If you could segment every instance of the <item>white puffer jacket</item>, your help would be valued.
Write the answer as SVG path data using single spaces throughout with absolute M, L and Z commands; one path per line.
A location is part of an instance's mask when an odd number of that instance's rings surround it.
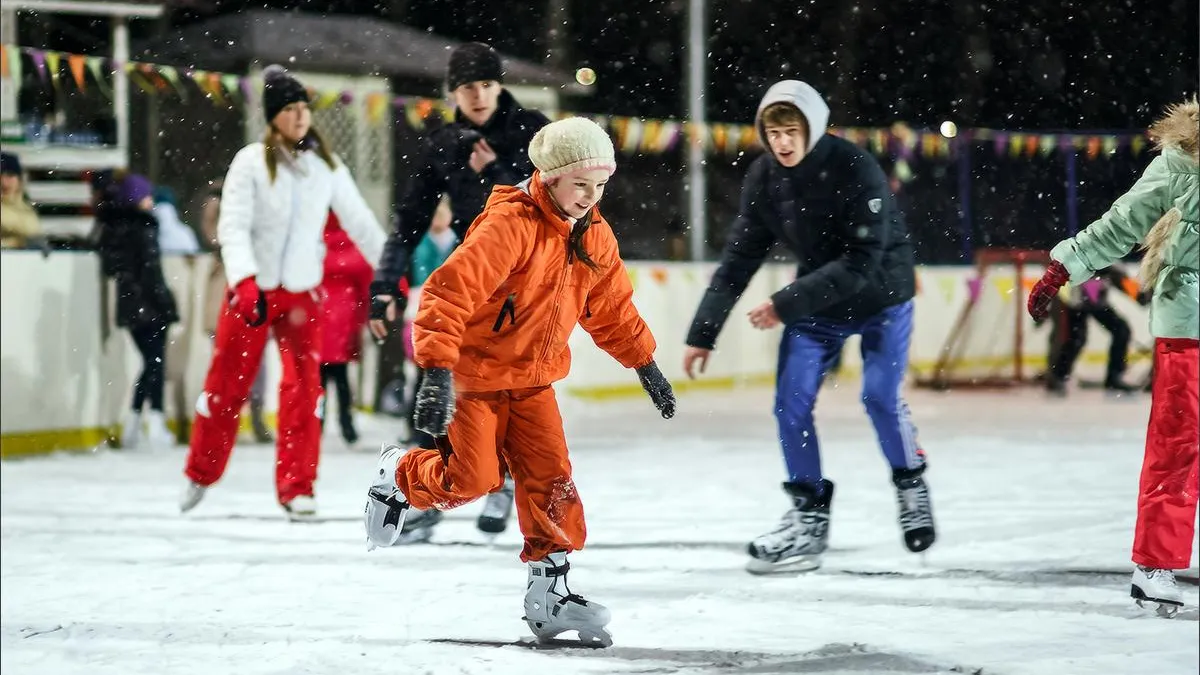
M 342 226 L 372 266 L 377 265 L 386 240 L 385 233 L 362 197 L 347 168 L 339 161 L 333 170 L 314 152 L 302 151 L 293 162 L 279 160 L 275 180 L 271 181 L 267 169 L 264 144 L 260 142 L 245 146 L 234 158 L 226 175 L 221 198 L 218 237 L 228 285 L 232 288 L 245 278 L 254 276 L 259 287 L 265 290 L 281 287 L 294 293 L 315 289 L 322 281 L 325 250 L 323 235 L 328 213 L 332 207 Z

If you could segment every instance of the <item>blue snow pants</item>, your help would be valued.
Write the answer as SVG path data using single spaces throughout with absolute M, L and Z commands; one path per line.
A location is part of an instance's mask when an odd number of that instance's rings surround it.
M 913 313 L 912 300 L 889 308 L 865 320 L 854 322 L 839 322 L 809 317 L 786 327 L 778 357 L 775 413 L 789 481 L 814 485 L 823 478 L 814 419 L 814 409 L 818 392 L 827 371 L 851 335 L 860 334 L 863 365 L 862 400 L 876 432 L 883 454 L 893 469 L 912 469 L 920 467 L 924 461 L 908 408 L 901 395 L 901 388 L 907 372 Z

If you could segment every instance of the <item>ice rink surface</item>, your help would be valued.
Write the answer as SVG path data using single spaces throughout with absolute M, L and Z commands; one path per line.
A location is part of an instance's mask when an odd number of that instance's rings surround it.
M 578 485 L 588 514 L 589 546 L 572 556 L 571 588 L 612 608 L 613 648 L 540 650 L 512 644 L 530 634 L 521 618 L 525 576 L 515 524 L 490 546 L 474 528 L 479 502 L 449 514 L 431 544 L 366 552 L 360 516 L 377 445 L 396 433 L 392 419 L 361 417 L 364 444 L 350 450 L 328 430 L 317 497 L 325 522 L 289 525 L 273 500 L 273 447 L 239 446 L 226 476 L 190 516 L 177 515 L 184 452 L 100 452 L 4 462 L 0 474 L 3 675 L 275 675 L 302 673 L 500 674 L 977 673 L 985 675 L 1181 675 L 1200 672 L 1195 585 L 1184 585 L 1187 609 L 1174 620 L 1159 619 L 1129 601 L 1129 556 L 1148 399 L 1112 400 L 1085 390 L 1064 401 L 1047 401 L 1038 390 L 984 393 L 909 392 L 925 450 L 940 539 L 923 558 L 903 549 L 889 475 L 853 386 L 824 390 L 817 414 L 826 473 L 838 484 L 825 567 L 805 576 L 762 578 L 744 572 L 746 541 L 772 527 L 788 504 L 778 485 L 784 478 L 767 389 L 685 395 L 674 420 L 661 421 L 647 400 L 564 404 Z

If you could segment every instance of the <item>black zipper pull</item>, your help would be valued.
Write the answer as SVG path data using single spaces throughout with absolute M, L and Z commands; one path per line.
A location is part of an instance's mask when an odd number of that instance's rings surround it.
M 515 302 L 516 294 L 512 293 L 506 299 L 493 326 L 493 332 L 498 332 L 502 329 L 506 317 L 510 319 L 512 325 L 515 325 Z

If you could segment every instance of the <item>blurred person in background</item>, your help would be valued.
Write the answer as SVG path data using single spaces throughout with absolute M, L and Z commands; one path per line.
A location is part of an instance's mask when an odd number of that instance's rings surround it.
M 176 302 L 163 275 L 159 242 L 159 225 L 153 213 L 152 183 L 143 176 L 135 174 L 117 174 L 108 189 L 108 197 L 96 205 L 98 251 L 104 275 L 116 281 L 116 324 L 128 330 L 143 360 L 143 368 L 135 387 L 131 408 L 122 424 L 121 445 L 126 448 L 136 448 L 144 437 L 151 446 L 160 448 L 173 446 L 175 438 L 167 428 L 164 410 L 165 365 L 168 327 L 179 320 Z
M 159 223 L 160 247 L 164 255 L 194 255 L 200 252 L 200 247 L 195 231 L 180 219 L 178 213 L 175 193 L 171 188 L 164 186 L 156 186 L 154 192 L 154 204 L 153 211 Z
M 325 222 L 331 209 L 368 261 L 377 261 L 387 238 L 346 166 L 312 125 L 308 89 L 279 65 L 265 68 L 262 101 L 267 128 L 264 138 L 241 149 L 231 162 L 222 190 L 218 234 L 229 291 L 217 327 L 212 359 L 198 403 L 184 476 L 188 479 L 179 507 L 185 513 L 194 508 L 225 472 L 237 435 L 240 413 L 260 364 L 269 330 L 274 334 L 282 362 L 275 484 L 277 501 L 289 519 L 307 519 L 317 515 L 314 490 L 320 453 L 320 327 L 319 288 L 323 274 Z
M 1050 367 L 1046 377 L 1047 392 L 1055 396 L 1066 397 L 1067 385 L 1078 358 L 1082 353 L 1087 341 L 1089 319 L 1093 319 L 1110 333 L 1111 339 L 1103 388 L 1112 395 L 1122 395 L 1137 391 L 1137 387 L 1124 383 L 1124 378 L 1132 332 L 1128 323 L 1109 302 L 1109 290 L 1115 288 L 1144 304 L 1149 302 L 1149 297 L 1139 295 L 1136 281 L 1129 278 L 1119 267 L 1110 266 L 1098 271 L 1096 277 L 1059 294 L 1059 313 L 1051 332 Z
M 1200 467 L 1200 105 L 1193 99 L 1169 108 L 1148 130 L 1159 152 L 1128 192 L 1116 199 L 1108 211 L 1078 234 L 1059 243 L 1050 251 L 1051 263 L 1029 293 L 1027 310 L 1036 321 L 1044 320 L 1055 297 L 1064 287 L 1084 284 L 1139 245 L 1145 250 L 1140 277 L 1143 286 L 1152 290 L 1149 332 L 1155 337 L 1154 376 L 1143 466 L 1141 472 L 1133 546 L 1131 595 L 1139 605 L 1152 605 L 1160 615 L 1173 616 L 1183 604 L 1174 570 L 1189 568 L 1194 541 Z
M 223 179 L 217 179 L 210 187 L 201 207 L 201 232 L 206 244 L 212 252 L 213 260 L 205 293 L 205 303 L 203 320 L 204 329 L 211 339 L 215 339 L 218 325 L 227 289 L 227 284 L 218 236 L 218 227 Z M 256 443 L 272 443 L 274 438 L 264 418 L 267 371 L 265 360 L 260 358 L 260 364 L 249 391 L 249 418 L 252 433 Z M 269 344 L 264 341 L 264 352 Z
M 412 254 L 428 230 L 442 195 L 448 195 L 452 214 L 451 227 L 461 242 L 474 219 L 480 214 L 494 186 L 515 185 L 534 172 L 526 150 L 535 134 L 550 121 L 541 112 L 523 108 L 503 86 L 504 68 L 499 54 L 489 45 L 477 42 L 462 44 L 451 53 L 446 76 L 446 84 L 455 104 L 455 121 L 429 134 L 398 207 L 397 220 L 372 284 L 371 332 L 381 341 L 388 334 L 388 322 L 400 321 L 408 301 L 401 282 L 409 277 Z M 513 483 L 507 479 L 494 495 L 489 495 L 477 523 L 480 530 L 491 535 L 503 532 L 512 513 Z M 425 448 L 434 448 L 434 439 L 417 429 L 415 444 Z M 423 527 L 426 521 L 419 514 L 410 519 L 411 528 Z M 430 526 L 441 516 L 433 511 Z
M 26 196 L 25 191 L 23 170 L 18 156 L 3 151 L 0 155 L 0 248 L 23 248 L 29 245 L 30 239 L 40 236 L 41 230 L 37 212 Z
M 338 419 L 342 437 L 349 447 L 357 443 L 359 436 L 354 424 L 352 396 L 348 373 L 348 364 L 359 360 L 362 348 L 362 339 L 368 318 L 369 302 L 369 289 L 373 274 L 373 269 L 339 223 L 337 216 L 331 212 L 326 222 L 324 237 L 325 246 L 324 273 L 321 285 L 321 381 L 325 394 L 322 400 L 322 429 L 327 418 L 325 411 L 329 395 L 329 385 L 332 381 L 336 391 Z

